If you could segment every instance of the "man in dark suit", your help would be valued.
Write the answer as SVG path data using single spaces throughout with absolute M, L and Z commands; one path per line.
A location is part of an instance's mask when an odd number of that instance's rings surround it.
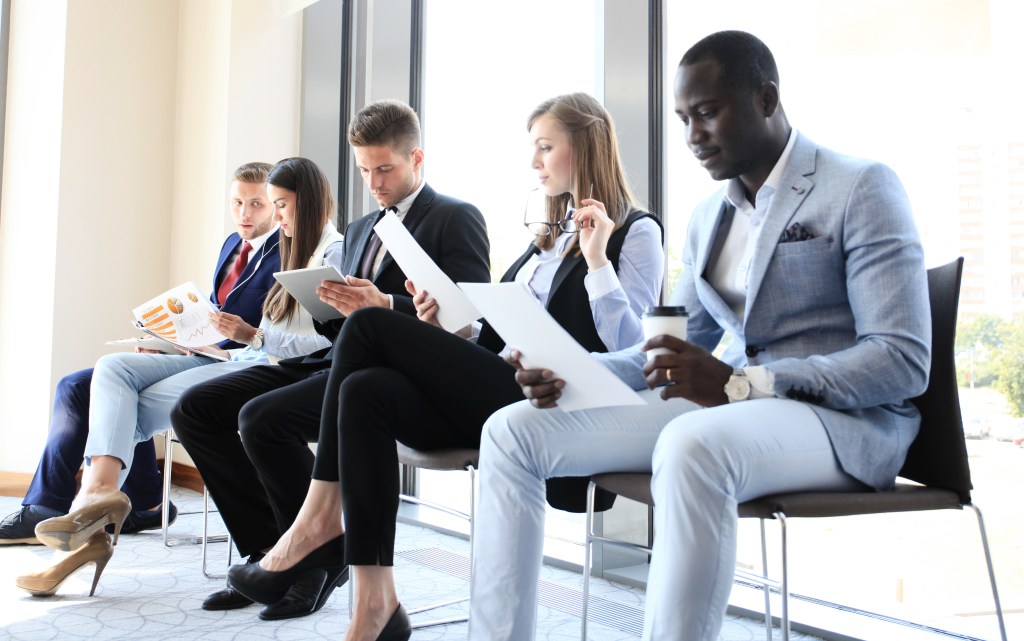
M 172 412 L 172 425 L 202 476 L 241 555 L 256 563 L 294 520 L 309 488 L 314 458 L 307 443 L 317 441 L 325 388 L 334 352 L 334 347 L 305 357 L 283 361 L 277 366 L 256 366 L 188 389 Z M 454 281 L 489 282 L 489 247 L 484 219 L 475 206 L 437 193 L 420 178 L 425 153 L 419 146 L 420 130 L 417 116 L 409 106 L 397 101 L 382 101 L 367 106 L 352 118 L 347 136 L 366 186 L 382 208 L 351 223 L 345 231 L 343 254 L 344 283 L 321 283 L 320 298 L 346 315 L 360 308 L 378 306 L 413 315 L 416 310 L 405 288 L 406 277 L 374 233 L 373 227 L 388 210 L 393 211 L 429 256 Z M 281 602 L 265 607 L 259 616 L 266 620 L 308 615 L 320 608 L 335 585 L 306 586 L 300 583 Z M 231 609 L 249 605 L 251 601 L 229 587 L 211 595 L 202 603 L 205 610 Z M 334 339 L 345 318 L 318 326 L 318 331 Z
M 214 275 L 211 302 L 222 310 L 239 316 L 252 325 L 258 325 L 262 316 L 262 303 L 274 280 L 272 274 L 280 269 L 277 228 L 273 221 L 273 208 L 267 199 L 266 180 L 272 165 L 254 161 L 241 166 L 234 173 L 230 189 L 230 204 L 236 231 L 229 235 L 222 246 Z M 90 386 L 94 369 L 88 368 L 63 377 L 57 387 L 53 413 L 45 447 L 22 508 L 4 519 L 0 525 L 0 544 L 39 544 L 34 533 L 35 524 L 50 517 L 66 514 L 76 493 L 76 474 L 81 466 L 89 426 Z M 136 445 L 133 462 L 123 488 L 135 508 L 128 516 L 122 528 L 123 534 L 161 527 L 162 476 L 157 466 L 154 444 L 149 440 Z M 226 349 L 241 346 L 231 340 L 218 345 Z M 171 504 L 169 518 L 173 521 L 177 511 Z

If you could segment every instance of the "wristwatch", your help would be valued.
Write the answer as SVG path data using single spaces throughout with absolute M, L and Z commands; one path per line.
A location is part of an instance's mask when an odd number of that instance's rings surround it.
M 258 328 L 255 334 L 249 343 L 249 346 L 254 349 L 261 349 L 263 345 L 265 332 L 262 328 Z
M 728 398 L 730 403 L 735 402 L 744 401 L 749 398 L 751 391 L 751 385 L 744 369 L 734 369 L 733 373 L 724 387 L 724 391 Z

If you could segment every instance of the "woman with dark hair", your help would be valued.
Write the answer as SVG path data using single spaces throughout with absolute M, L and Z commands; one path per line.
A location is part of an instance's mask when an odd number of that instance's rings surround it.
M 111 538 L 103 528 L 112 524 L 115 544 L 124 519 L 132 508 L 129 500 L 119 489 L 131 465 L 135 445 L 170 427 L 169 412 L 182 392 L 193 385 L 242 368 L 310 353 L 329 345 L 329 341 L 315 332 L 312 318 L 278 282 L 267 293 L 261 325 L 255 329 L 238 316 L 219 311 L 211 314 L 211 323 L 224 335 L 248 347 L 231 352 L 210 346 L 182 356 L 128 353 L 111 354 L 98 360 L 93 377 L 89 435 L 85 451 L 87 464 L 79 491 L 67 515 L 44 520 L 36 526 L 36 535 L 43 544 L 71 554 L 43 572 L 17 577 L 17 585 L 35 595 L 53 595 L 67 577 L 91 561 L 97 565 L 90 596 L 105 565 L 113 553 Z M 280 226 L 281 267 L 286 270 L 330 264 L 340 268 L 342 237 L 331 220 L 335 208 L 327 178 L 313 162 L 303 158 L 289 158 L 278 163 L 266 178 L 269 201 L 275 209 L 274 219 Z M 230 360 L 221 362 L 207 356 L 211 353 Z
M 493 411 L 523 398 L 512 368 L 502 357 L 504 344 L 485 322 L 476 343 L 436 327 L 437 303 L 408 283 L 421 321 L 385 309 L 365 308 L 349 316 L 340 333 L 324 401 L 318 450 L 310 490 L 295 522 L 261 562 L 229 568 L 229 584 L 247 597 L 266 603 L 276 602 L 294 582 L 337 561 L 328 558 L 344 533 L 345 555 L 355 574 L 355 605 L 345 641 L 409 638 L 409 621 L 397 598 L 392 573 L 398 491 L 396 440 L 418 449 L 479 446 L 482 423 Z M 564 328 L 589 350 L 603 352 L 639 342 L 642 336 L 640 315 L 646 306 L 657 304 L 661 290 L 664 263 L 660 222 L 637 206 L 624 178 L 611 116 L 592 96 L 579 93 L 548 99 L 527 120 L 534 152 L 532 162 L 546 198 L 546 220 L 524 220 L 535 238 L 501 280 L 521 282 Z M 345 528 L 342 524 L 342 502 L 345 507 Z

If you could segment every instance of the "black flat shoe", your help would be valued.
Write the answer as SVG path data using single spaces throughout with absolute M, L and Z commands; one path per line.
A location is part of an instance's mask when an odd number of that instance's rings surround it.
M 348 581 L 349 575 L 348 566 L 335 568 L 311 570 L 304 575 L 289 589 L 281 600 L 263 608 L 259 614 L 259 619 L 268 621 L 302 617 L 315 613 L 323 607 L 335 588 L 343 585 Z
M 389 620 L 375 641 L 408 641 L 412 634 L 411 621 L 403 606 L 399 604 L 398 608 Z
M 266 604 L 274 604 L 283 599 L 288 590 L 303 576 L 312 570 L 323 569 L 330 572 L 332 568 L 342 568 L 344 559 L 344 535 L 329 541 L 316 549 L 289 569 L 278 572 L 265 570 L 257 563 L 233 566 L 228 569 L 227 582 L 229 586 L 252 600 Z

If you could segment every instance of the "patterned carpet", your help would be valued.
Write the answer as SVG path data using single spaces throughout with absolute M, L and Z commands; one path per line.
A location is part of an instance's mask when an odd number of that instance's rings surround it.
M 47 566 L 52 551 L 40 546 L 3 546 L 0 550 L 0 639 L 22 640 L 71 639 L 249 640 L 258 639 L 289 641 L 341 639 L 349 618 L 347 586 L 336 591 L 321 612 L 304 618 L 264 623 L 257 618 L 258 605 L 234 611 L 208 612 L 199 607 L 203 598 L 223 585 L 223 579 L 207 579 L 201 572 L 201 548 L 197 545 L 163 546 L 159 531 L 123 536 L 93 598 L 87 596 L 92 576 L 91 565 L 68 580 L 54 598 L 34 598 L 14 586 L 14 577 Z M 468 542 L 424 528 L 399 524 L 395 573 L 400 597 L 408 609 L 467 594 Z M 566 641 L 580 639 L 580 574 L 546 566 L 542 572 L 541 599 L 537 639 L 548 641 Z M 625 641 L 639 638 L 644 602 L 644 592 L 596 579 L 592 589 L 590 639 L 597 641 Z M 197 535 L 202 531 L 201 495 L 175 487 L 174 501 L 183 513 L 171 529 L 173 535 Z M 724 641 L 764 640 L 764 629 L 755 621 L 729 617 L 720 638 Z M 466 639 L 467 624 L 461 623 L 417 629 L 413 641 L 452 641 Z M 222 573 L 227 557 L 226 543 L 209 545 L 209 570 Z M 466 602 L 415 616 L 418 621 L 466 613 Z M 0 516 L 18 509 L 19 499 L 0 497 Z M 210 533 L 224 532 L 221 522 L 212 514 Z M 811 639 L 795 633 L 793 639 Z

